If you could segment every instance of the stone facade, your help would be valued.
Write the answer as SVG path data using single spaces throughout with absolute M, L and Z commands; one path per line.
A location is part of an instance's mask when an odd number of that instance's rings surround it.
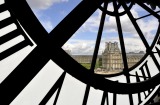
M 122 57 L 122 54 L 118 46 L 118 43 L 116 42 L 112 43 L 110 42 L 106 42 L 105 49 L 103 53 L 102 54 L 102 67 L 106 70 L 108 71 L 121 70 L 124 68 Z M 138 52 L 140 53 L 130 52 L 126 54 L 127 58 L 128 66 L 129 68 L 136 64 L 144 55 L 144 52 L 142 51 Z
M 110 43 L 106 42 L 105 49 L 103 53 L 102 54 L 102 67 L 108 71 L 113 70 L 121 70 L 123 68 L 122 57 L 120 50 L 118 47 L 118 43 L 116 42 L 113 43 L 109 42 Z

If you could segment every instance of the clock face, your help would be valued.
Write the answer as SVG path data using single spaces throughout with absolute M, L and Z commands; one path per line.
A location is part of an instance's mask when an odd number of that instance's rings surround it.
M 35 105 L 39 104 L 58 105 L 120 105 L 141 105 L 154 103 L 158 100 L 159 82 L 160 77 L 159 73 L 160 63 L 159 65 L 160 50 L 159 43 L 160 45 L 159 34 L 160 30 L 159 25 L 159 8 L 155 9 L 153 5 L 150 8 L 146 3 L 138 2 L 131 2 L 112 0 L 114 1 L 94 0 L 82 0 L 60 23 L 49 33 L 44 29 L 34 14 L 25 0 L 18 1 L 14 0 L 5 0 L 7 1 L 0 0 L 0 25 L 1 29 L 0 36 L 0 46 L 2 50 L 0 50 L 0 64 L 1 68 L 0 79 L 1 83 L 0 88 L 1 104 L 22 105 Z M 98 28 L 95 28 L 97 33 L 95 41 L 95 45 L 92 56 L 89 70 L 76 61 L 73 54 L 69 55 L 64 51 L 64 47 L 68 44 L 77 30 L 83 28 L 84 25 L 97 10 L 101 13 L 99 20 L 99 24 Z M 110 17 L 114 18 L 114 21 L 118 38 L 118 43 L 106 42 L 105 49 L 101 56 L 102 62 L 102 68 L 96 68 L 96 64 L 103 38 L 103 33 L 108 34 L 105 30 L 107 28 L 111 30 L 110 26 L 107 27 L 107 20 Z M 131 45 L 140 41 L 145 51 L 143 54 L 139 52 L 138 56 L 141 55 L 137 62 L 130 66 L 132 60 L 127 57 L 130 57 L 137 55 L 132 53 L 127 52 L 128 48 L 126 39 L 132 37 L 126 37 L 130 35 L 130 26 L 134 28 L 133 41 L 129 42 L 130 48 Z M 114 54 L 120 54 L 121 63 L 117 60 L 113 60 L 116 66 L 112 66 L 107 63 L 109 53 L 113 56 L 113 50 L 117 52 Z M 135 12 L 133 8 L 137 8 L 138 7 L 145 12 Z M 108 72 L 116 70 L 115 68 L 118 68 L 118 72 L 109 74 Z M 148 34 L 151 34 L 152 40 L 146 38 Z M 128 19 L 130 22 L 126 24 L 123 20 Z M 143 22 L 148 22 L 148 24 L 143 24 Z M 149 33 L 144 33 L 150 29 Z M 112 33 L 113 38 L 115 33 Z M 118 64 L 122 65 L 119 68 Z M 136 37 L 139 41 L 135 40 Z

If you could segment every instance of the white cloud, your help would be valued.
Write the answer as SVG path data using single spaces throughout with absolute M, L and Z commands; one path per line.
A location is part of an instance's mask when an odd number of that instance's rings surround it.
M 123 33 L 127 33 L 128 36 L 124 39 L 125 42 L 126 52 L 135 52 L 144 51 L 146 50 L 144 45 L 137 33 L 137 32 L 129 18 L 128 15 L 125 15 L 121 17 L 122 29 L 123 27 Z M 85 54 L 92 55 L 95 45 L 95 40 L 80 40 L 70 39 L 63 47 L 64 49 L 68 49 L 72 51 L 72 54 Z M 150 45 L 153 39 L 155 34 L 153 34 L 157 28 L 158 27 L 158 23 L 157 19 L 153 18 L 154 17 L 151 17 L 143 19 L 137 21 L 138 24 L 146 38 L 148 39 Z M 79 34 L 83 32 L 87 33 L 88 32 L 93 33 L 97 33 L 97 32 L 99 25 L 102 11 L 98 10 L 83 24 L 83 25 L 78 32 L 79 32 Z M 117 26 L 115 18 L 116 17 L 108 16 L 108 14 L 105 21 L 104 30 L 105 31 L 109 32 L 109 34 L 112 34 L 117 32 Z M 104 43 L 104 42 L 109 41 L 113 42 L 116 41 L 119 43 L 119 38 L 114 36 L 115 37 L 110 36 L 106 38 L 102 37 L 102 40 L 101 45 L 99 51 L 99 55 L 103 51 L 105 46 Z M 137 11 L 137 8 L 139 8 L 135 6 L 131 11 L 134 16 L 135 17 L 139 17 L 139 12 L 140 10 Z M 76 37 L 77 36 L 73 37 L 76 38 Z
M 75 55 L 81 54 L 84 55 L 92 55 L 93 53 L 95 42 L 94 40 L 69 40 L 63 47 L 63 49 L 67 50 L 71 50 L 71 53 Z
M 27 1 L 31 7 L 31 8 L 36 9 L 46 9 L 53 5 L 53 4 L 58 3 L 64 2 L 68 2 L 68 0 L 27 0 Z
M 53 30 L 53 25 L 51 21 L 49 20 L 41 20 L 41 23 L 45 29 L 49 32 L 52 30 Z
M 62 48 L 65 50 L 71 50 L 71 54 L 76 55 L 93 55 L 94 50 L 95 46 L 95 40 L 79 40 L 71 39 L 73 40 L 69 40 Z M 125 38 L 125 44 L 126 52 L 135 52 L 144 51 L 146 50 L 142 42 L 142 41 L 137 38 Z M 99 48 L 99 55 L 101 55 L 105 48 L 105 43 L 106 41 L 103 37 L 102 42 Z M 112 42 L 116 42 L 115 41 L 119 42 L 118 37 L 113 37 L 115 38 L 111 38 L 107 40 L 108 42 L 108 40 Z M 119 47 L 121 51 L 120 44 L 119 46 Z
M 86 31 L 93 32 L 97 32 L 99 25 L 102 12 L 99 10 L 97 11 L 96 11 L 94 15 L 87 20 L 83 25 L 81 29 L 82 32 Z M 158 23 L 157 19 L 156 19 L 152 17 L 153 18 L 148 18 L 148 20 L 147 21 L 143 19 L 144 20 L 140 20 L 136 23 L 138 23 L 143 32 L 146 36 L 149 35 L 151 36 L 151 32 L 155 30 L 158 25 Z M 124 15 L 119 19 L 121 19 L 122 29 L 123 29 L 123 33 L 133 34 L 137 34 L 137 32 L 129 18 L 128 15 Z M 109 16 L 107 14 L 104 26 L 104 31 L 109 32 L 117 32 L 117 25 L 115 17 Z M 134 9 L 134 7 L 131 11 L 131 13 L 132 13 L 134 17 L 139 17 L 139 15 L 137 10 L 138 6 L 137 8 Z
M 144 45 L 140 39 L 138 38 L 125 38 L 124 42 L 125 40 L 124 44 L 125 43 L 126 52 L 134 52 L 145 51 L 146 50 Z
M 124 41 L 125 41 L 126 52 L 135 52 L 144 51 L 146 50 L 144 45 L 137 33 L 137 32 L 127 15 L 125 15 L 121 17 L 122 26 L 123 28 L 123 32 L 129 34 L 129 37 L 125 37 Z M 68 49 L 72 51 L 72 54 L 87 54 L 92 55 L 93 53 L 95 42 L 95 40 L 77 40 L 71 39 L 64 45 L 63 49 Z M 158 25 L 158 20 L 152 17 L 144 20 L 138 20 L 137 22 L 143 33 L 148 40 L 150 45 L 154 37 L 153 32 L 154 31 L 155 31 Z M 93 33 L 97 32 L 99 25 L 100 18 L 101 14 L 101 12 L 99 9 L 91 18 L 86 21 L 78 32 L 89 32 Z M 106 30 L 112 34 L 113 32 L 117 32 L 117 27 L 115 17 L 111 17 L 107 16 L 105 22 L 104 30 Z M 99 51 L 99 55 L 103 51 L 105 46 L 104 43 L 104 42 L 109 41 L 113 42 L 115 41 L 119 42 L 119 38 L 110 36 L 111 37 L 104 38 L 103 36 L 101 44 Z M 138 12 L 133 9 L 132 10 L 132 14 L 136 17 L 139 17 Z
M 145 22 L 141 20 L 139 21 L 138 22 L 138 23 L 140 27 L 143 31 L 143 33 L 147 39 L 153 40 L 154 36 L 154 34 L 152 32 L 157 30 L 158 26 L 158 20 L 157 20 L 154 18 L 150 18 L 149 20 L 145 21 Z

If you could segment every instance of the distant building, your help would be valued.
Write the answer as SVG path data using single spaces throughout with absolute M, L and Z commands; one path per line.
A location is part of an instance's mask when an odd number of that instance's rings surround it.
M 78 62 L 79 63 L 86 63 L 90 64 L 92 61 L 92 55 L 72 55 L 72 58 Z
M 116 70 L 122 70 L 124 67 L 122 58 L 122 54 L 118 46 L 118 43 L 116 42 L 112 43 L 110 42 L 106 42 L 105 49 L 103 53 L 102 54 L 102 66 L 105 70 L 109 71 Z M 141 51 L 138 53 L 132 52 L 126 53 L 127 60 L 128 66 L 129 68 L 136 64 L 144 55 L 145 53 L 142 51 Z
M 140 53 L 131 52 L 127 53 L 127 58 L 128 66 L 129 68 L 136 64 L 139 60 L 140 62 L 140 60 L 144 55 L 145 53 L 142 51 L 138 52 Z
M 122 54 L 118 46 L 118 42 L 113 42 L 115 43 L 110 42 L 106 42 L 105 44 L 105 48 L 102 54 L 103 55 L 98 55 L 97 60 L 97 61 L 101 62 L 101 63 L 100 67 L 103 68 L 103 72 L 104 70 L 107 71 L 119 71 L 123 69 L 124 67 L 122 58 Z M 127 58 L 128 66 L 129 68 L 136 64 L 144 55 L 145 53 L 142 51 L 138 52 L 140 53 L 130 52 L 126 54 Z M 93 55 L 73 55 L 72 56 L 71 51 L 65 51 L 67 52 L 71 55 L 74 60 L 76 60 L 78 63 L 85 64 L 83 63 L 87 64 L 91 64 Z
M 113 43 L 109 42 L 110 43 L 106 42 L 105 47 L 105 49 L 103 53 L 102 54 L 102 67 L 108 71 L 113 70 L 122 70 L 123 66 L 122 56 L 120 50 L 118 46 L 118 43 L 116 42 Z

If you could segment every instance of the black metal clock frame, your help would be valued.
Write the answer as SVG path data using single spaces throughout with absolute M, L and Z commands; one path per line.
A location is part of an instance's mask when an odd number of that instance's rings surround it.
M 12 13 L 10 18 L 0 22 L 0 27 L 3 27 L 10 23 L 15 23 L 18 27 L 16 31 L 5 36 L 0 39 L 0 44 L 4 43 L 10 39 L 16 37 L 17 33 L 24 35 L 25 39 L 23 43 L 11 48 L 5 52 L 0 53 L 0 61 L 16 52 L 26 46 L 32 46 L 33 44 L 25 34 L 21 27 L 22 26 L 26 31 L 37 46 L 13 71 L 0 85 L 0 98 L 3 99 L 0 103 L 9 104 L 25 87 L 35 76 L 43 67 L 47 62 L 51 59 L 62 68 L 65 70 L 56 83 L 44 98 L 41 103 L 42 105 L 46 103 L 55 91 L 58 89 L 58 91 L 54 105 L 56 104 L 66 72 L 81 81 L 87 84 L 86 93 L 84 97 L 83 105 L 86 105 L 90 88 L 90 85 L 96 89 L 104 90 L 104 94 L 102 100 L 102 105 L 104 105 L 104 100 L 107 96 L 107 92 L 111 92 L 115 93 L 114 101 L 116 98 L 116 94 L 129 94 L 130 100 L 130 105 L 133 105 L 132 94 L 142 92 L 153 88 L 159 84 L 160 73 L 153 77 L 148 76 L 144 82 L 140 82 L 137 74 L 136 77 L 138 83 L 130 83 L 129 72 L 143 61 L 148 55 L 151 56 L 154 61 L 158 69 L 160 66 L 158 62 L 153 54 L 152 50 L 156 42 L 159 37 L 160 29 L 160 24 L 158 27 L 157 33 L 153 42 L 151 46 L 147 42 L 136 21 L 139 19 L 152 15 L 159 20 L 160 16 L 155 12 L 140 1 L 131 2 L 129 8 L 123 0 L 119 0 L 119 5 L 116 0 L 110 1 L 113 2 L 114 8 L 114 12 L 107 11 L 107 6 L 109 2 L 103 0 L 85 0 L 81 1 L 79 5 L 64 18 L 50 33 L 47 33 L 45 29 L 41 25 L 38 20 L 34 15 L 30 8 L 25 0 L 6 0 L 4 4 L 0 6 L 0 12 L 8 9 Z M 100 75 L 94 74 L 94 70 L 97 57 L 103 29 L 106 13 L 116 17 L 117 26 L 122 53 L 124 68 L 123 72 L 117 74 L 111 75 Z M 99 7 L 102 11 L 102 14 L 98 33 L 93 57 L 91 67 L 89 71 L 76 62 L 69 56 L 61 48 L 68 40 L 80 27 Z M 125 48 L 120 16 L 125 15 L 123 14 L 127 14 L 138 33 L 141 39 L 147 50 L 145 55 L 142 60 L 133 67 L 129 69 L 128 66 Z M 135 19 L 131 14 L 130 10 L 135 3 L 136 3 L 151 14 Z M 117 76 L 122 74 L 126 76 L 127 83 L 120 83 L 108 80 L 103 77 Z M 125 11 L 121 13 L 117 12 L 121 5 Z M 157 52 L 160 56 L 160 52 L 157 48 Z M 102 3 L 104 3 L 104 7 L 101 7 Z M 142 67 L 147 67 L 145 63 Z M 61 59 L 62 57 L 65 61 Z M 117 104 L 113 102 L 115 105 Z

